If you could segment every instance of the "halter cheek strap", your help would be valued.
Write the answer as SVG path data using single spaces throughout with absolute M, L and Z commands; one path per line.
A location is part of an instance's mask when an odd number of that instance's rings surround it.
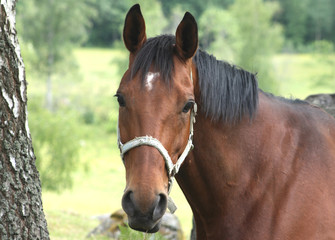
M 169 182 L 168 189 L 168 193 L 170 193 L 174 179 L 174 177 L 179 171 L 180 167 L 186 158 L 191 149 L 194 147 L 192 142 L 193 138 L 193 125 L 195 122 L 195 118 L 197 111 L 197 106 L 195 102 L 191 112 L 190 121 L 190 132 L 187 144 L 183 152 L 175 164 L 172 161 L 167 150 L 164 147 L 159 140 L 151 136 L 145 136 L 137 137 L 123 144 L 121 141 L 120 135 L 119 122 L 117 129 L 117 136 L 118 146 L 120 150 L 120 154 L 124 163 L 124 157 L 125 153 L 134 148 L 145 145 L 147 146 L 151 146 L 157 149 L 161 154 L 163 156 L 168 174 Z M 168 207 L 171 213 L 175 213 L 176 207 L 173 202 L 171 198 L 169 197 Z

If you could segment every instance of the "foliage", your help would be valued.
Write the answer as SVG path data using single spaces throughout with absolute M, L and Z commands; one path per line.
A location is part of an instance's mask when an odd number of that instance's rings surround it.
M 165 238 L 159 233 L 152 234 L 144 233 L 137 231 L 132 230 L 132 229 L 127 226 L 119 226 L 120 232 L 121 232 L 120 239 L 121 240 L 137 239 L 152 240 L 165 240 Z
M 210 0 L 206 1 L 196 0 L 187 0 L 183 1 L 173 0 L 169 1 L 157 0 L 142 0 L 138 1 L 132 0 L 119 1 L 115 0 L 90 0 L 78 1 L 70 0 L 58 2 L 54 0 L 44 1 L 38 4 L 38 0 L 18 1 L 18 16 L 22 19 L 17 22 L 25 22 L 28 28 L 18 27 L 24 34 L 25 41 L 29 38 L 39 38 L 42 45 L 50 42 L 50 36 L 54 35 L 50 29 L 56 31 L 60 28 L 66 27 L 62 33 L 65 37 L 55 37 L 54 43 L 61 43 L 67 45 L 68 40 L 79 43 L 87 37 L 85 44 L 87 46 L 112 46 L 117 42 L 122 41 L 122 29 L 125 15 L 131 6 L 136 3 L 140 3 L 145 16 L 148 20 L 147 25 L 149 32 L 148 36 L 154 36 L 150 33 L 161 33 L 166 32 L 171 33 L 172 27 L 166 25 L 171 25 L 175 18 L 176 10 L 184 12 L 188 11 L 192 13 L 196 19 L 204 18 L 204 15 L 208 9 L 222 9 L 227 10 L 239 1 L 235 0 Z M 335 42 L 335 19 L 334 15 L 335 11 L 335 0 L 279 0 L 275 1 L 267 0 L 263 0 L 264 3 L 279 3 L 280 9 L 270 20 L 279 23 L 283 26 L 287 47 L 292 46 L 294 51 L 296 48 L 305 49 L 300 46 L 309 44 L 316 40 L 326 40 Z M 257 3 L 257 1 L 249 1 L 243 0 L 242 2 L 248 5 Z M 37 18 L 37 22 L 32 20 Z M 50 31 L 45 31 L 47 27 Z M 32 45 L 37 46 L 36 42 Z M 51 46 L 56 44 L 48 44 Z
M 90 35 L 88 44 L 91 46 L 110 46 L 121 39 L 122 27 L 125 15 L 130 6 L 138 2 L 141 4 L 143 11 L 150 14 L 163 11 L 163 15 L 148 23 L 149 29 L 151 24 L 155 24 L 168 20 L 169 23 L 174 22 L 176 11 L 182 10 L 182 12 L 188 11 L 192 13 L 197 20 L 204 17 L 205 12 L 209 9 L 221 9 L 228 10 L 238 0 L 210 0 L 206 1 L 198 0 L 184 0 L 186 1 L 172 0 L 167 1 L 159 0 L 143 0 L 139 1 L 131 0 L 120 1 L 112 0 L 95 0 L 94 7 L 98 12 L 97 16 L 91 18 L 91 22 L 94 26 L 88 35 Z M 279 23 L 283 26 L 286 43 L 288 47 L 292 44 L 293 50 L 305 49 L 300 46 L 309 44 L 316 40 L 326 40 L 335 42 L 335 19 L 334 15 L 335 11 L 335 0 L 321 0 L 317 1 L 311 0 L 263 0 L 264 3 L 279 3 L 280 9 L 276 14 L 271 17 L 271 22 Z M 257 1 L 248 1 L 244 0 L 243 3 L 247 4 L 257 3 Z M 170 34 L 173 28 L 170 25 L 167 29 Z M 161 6 L 161 10 L 156 8 L 157 4 Z
M 33 141 L 37 169 L 39 170 L 43 190 L 59 191 L 72 187 L 72 176 L 77 168 L 79 159 L 79 141 L 78 134 L 76 131 L 76 120 L 72 113 L 53 113 L 43 108 L 34 106 L 30 101 L 29 109 L 30 113 L 29 118 L 29 124 Z
M 62 1 L 48 0 L 44 1 L 34 0 L 28 0 L 26 1 L 19 1 L 17 5 L 18 30 L 22 39 L 27 43 L 30 43 L 33 48 L 37 57 L 35 67 L 38 72 L 46 74 L 50 71 L 59 71 L 64 65 L 62 64 L 65 58 L 69 55 L 69 51 L 73 46 L 85 41 L 86 29 L 90 24 L 88 17 L 94 15 L 88 4 L 90 0 L 79 1 L 73 0 Z M 54 61 L 51 67 L 50 65 L 50 61 Z
M 204 47 L 209 51 L 219 58 L 228 60 L 252 72 L 258 72 L 258 80 L 262 88 L 267 91 L 277 92 L 274 76 L 271 75 L 271 56 L 279 50 L 282 42 L 281 27 L 277 24 L 272 23 L 271 18 L 278 9 L 278 5 L 272 2 L 264 2 L 260 0 L 247 1 L 243 0 L 236 0 L 234 4 L 227 10 L 211 7 L 207 8 L 199 20 L 199 27 L 200 45 Z
M 275 16 L 280 22 L 280 23 L 285 26 L 284 31 L 285 37 L 292 43 L 294 47 L 298 47 L 300 45 L 304 43 L 304 39 L 307 31 L 305 24 L 307 19 L 307 6 L 306 1 L 298 0 L 280 0 L 281 7 L 281 11 Z
M 315 52 L 322 54 L 326 54 L 328 55 L 333 54 L 335 49 L 334 48 L 334 44 L 331 42 L 324 40 L 319 40 L 321 41 L 316 41 L 314 42 L 314 46 Z
M 274 20 L 280 22 L 284 27 L 284 31 L 286 39 L 286 45 L 292 44 L 294 49 L 298 48 L 303 49 L 300 45 L 307 45 L 317 40 L 327 40 L 335 43 L 335 19 L 334 15 L 335 11 L 335 0 L 321 0 L 317 1 L 311 0 L 278 0 L 282 10 L 275 16 Z
M 320 0 L 316 1 L 312 0 L 307 0 L 307 9 L 308 17 L 306 23 L 306 28 L 308 28 L 307 35 L 306 33 L 306 38 L 311 41 L 318 40 L 326 39 L 335 42 L 334 36 L 335 37 L 334 33 L 335 19 L 334 15 L 335 11 L 335 0 Z
M 140 3 L 142 12 L 145 18 L 147 25 L 147 36 L 151 37 L 162 33 L 167 24 L 167 21 L 164 15 L 160 1 L 134 0 L 126 0 L 122 1 L 114 0 L 96 0 L 92 5 L 97 12 L 97 16 L 93 16 L 91 19 L 92 27 L 88 33 L 89 37 L 87 42 L 85 44 L 89 46 L 97 46 L 106 47 L 115 45 L 118 42 L 122 40 L 122 33 L 125 16 L 131 6 L 136 3 Z
M 233 37 L 237 35 L 238 26 L 230 11 L 214 7 L 210 7 L 204 12 L 198 22 L 199 26 L 199 44 L 201 48 L 205 49 L 211 53 L 218 58 L 223 59 L 234 62 L 234 51 L 231 44 L 234 40 Z
M 22 40 L 23 55 L 27 68 L 27 78 L 29 83 L 35 80 L 45 80 L 47 88 L 44 92 L 45 97 L 45 104 L 29 102 L 30 118 L 30 123 L 35 151 L 37 157 L 36 164 L 40 172 L 43 189 L 58 191 L 72 187 L 72 174 L 78 165 L 79 143 L 76 132 L 76 123 L 77 119 L 73 117 L 73 113 L 56 111 L 57 107 L 65 104 L 70 99 L 67 95 L 70 90 L 69 86 L 77 81 L 80 77 L 77 71 L 78 67 L 72 52 L 73 47 L 85 41 L 86 31 L 90 24 L 89 18 L 94 16 L 95 12 L 90 6 L 93 0 L 78 1 L 74 0 L 59 1 L 51 0 L 42 1 L 36 0 L 18 1 L 17 8 L 18 31 Z M 57 103 L 53 101 L 55 90 L 57 94 Z M 41 100 L 40 92 L 37 98 Z
M 247 70 L 254 72 L 258 71 L 258 80 L 259 84 L 263 89 L 274 93 L 278 92 L 276 81 L 272 74 L 271 57 L 274 54 L 280 49 L 283 39 L 280 26 L 271 22 L 272 17 L 279 7 L 275 2 L 263 2 L 263 0 L 254 0 L 250 1 L 240 0 L 236 0 L 230 9 L 238 27 L 238 35 L 232 38 L 235 40 L 231 43 L 236 54 L 236 63 Z
M 205 10 L 209 7 L 227 8 L 229 6 L 235 1 L 233 0 L 209 0 L 205 1 L 201 0 L 186 0 L 182 1 L 176 0 L 168 0 L 170 1 L 159 0 L 162 4 L 164 15 L 168 18 L 172 15 L 177 6 L 178 6 L 185 11 L 188 11 L 192 13 L 195 17 L 196 18 L 200 18 L 200 17 Z
M 125 15 L 131 5 L 130 0 L 125 0 L 121 1 L 117 0 L 95 0 L 92 6 L 97 12 L 98 14 L 97 16 L 93 16 L 91 19 L 92 28 L 89 29 L 88 34 L 88 39 L 85 45 L 92 46 L 111 46 L 115 42 L 120 41 L 122 38 L 121 33 L 122 35 L 123 20 L 124 22 Z
M 158 1 L 150 1 L 144 0 L 140 1 L 136 0 L 133 0 L 133 3 L 140 3 L 142 11 L 146 24 L 146 31 L 147 37 L 153 37 L 158 35 L 164 33 L 164 30 L 168 24 L 166 19 L 164 16 L 162 9 L 161 3 Z
M 94 11 L 90 8 L 89 3 L 93 0 L 86 0 L 82 1 L 72 0 L 61 1 L 49 0 L 44 1 L 34 0 L 18 1 L 17 12 L 18 30 L 25 43 L 30 45 L 36 57 L 27 59 L 33 61 L 30 65 L 34 66 L 34 70 L 47 81 L 46 106 L 49 110 L 53 110 L 53 80 L 54 75 L 60 76 L 64 73 L 64 69 L 69 70 L 73 64 L 73 57 L 71 53 L 72 48 L 85 40 L 86 32 L 86 28 L 90 25 L 89 18 L 94 15 Z

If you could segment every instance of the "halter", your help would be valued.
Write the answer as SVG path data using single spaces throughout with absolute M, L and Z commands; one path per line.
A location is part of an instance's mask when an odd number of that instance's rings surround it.
M 173 183 L 175 175 L 179 172 L 180 167 L 186 158 L 190 150 L 194 148 L 194 146 L 192 142 L 193 138 L 193 126 L 196 121 L 195 117 L 197 113 L 197 106 L 195 102 L 190 115 L 190 131 L 188 141 L 186 146 L 183 152 L 174 165 L 169 154 L 162 144 L 159 140 L 151 136 L 145 136 L 137 137 L 123 144 L 121 141 L 120 134 L 119 121 L 118 119 L 117 134 L 117 141 L 123 163 L 125 164 L 124 157 L 125 153 L 134 148 L 145 145 L 147 146 L 151 146 L 157 149 L 163 157 L 165 161 L 165 165 L 168 173 L 169 184 L 168 185 L 168 194 L 170 193 Z M 168 207 L 171 213 L 174 213 L 177 208 L 169 196 L 168 203 Z M 193 82 L 192 74 L 191 70 L 191 79 Z

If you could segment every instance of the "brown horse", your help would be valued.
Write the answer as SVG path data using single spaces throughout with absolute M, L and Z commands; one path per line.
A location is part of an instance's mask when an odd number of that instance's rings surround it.
M 198 49 L 197 24 L 191 14 L 187 13 L 177 28 L 175 36 L 165 35 L 146 39 L 145 24 L 139 5 L 135 5 L 129 11 L 126 17 L 123 34 L 125 45 L 130 52 L 128 69 L 122 79 L 116 95 L 119 103 L 119 144 L 126 171 L 126 187 L 122 202 L 122 206 L 128 215 L 130 227 L 144 232 L 157 232 L 160 220 L 167 208 L 168 194 L 174 175 L 192 208 L 196 225 L 197 239 L 314 239 L 335 239 L 335 120 L 323 111 L 302 101 L 285 99 L 265 93 L 258 89 L 255 75 L 237 67 L 216 59 L 212 56 Z M 187 155 L 193 138 L 194 148 L 183 161 L 182 155 Z M 197 106 L 199 111 L 195 116 Z

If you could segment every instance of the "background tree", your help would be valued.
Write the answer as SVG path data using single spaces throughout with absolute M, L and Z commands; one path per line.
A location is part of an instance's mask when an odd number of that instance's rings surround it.
M 117 0 L 94 0 L 92 6 L 97 13 L 97 15 L 92 16 L 90 20 L 92 25 L 88 32 L 88 39 L 85 44 L 87 46 L 96 46 L 109 47 L 116 43 L 122 42 L 122 32 L 124 20 L 125 15 L 129 9 L 129 7 L 138 2 L 134 0 L 125 0 L 121 1 Z M 141 7 L 144 12 L 147 22 L 150 22 L 148 30 L 148 36 L 150 37 L 158 34 L 162 34 L 163 30 L 167 24 L 166 20 L 163 13 L 163 9 L 160 1 L 141 1 Z
M 277 24 L 273 23 L 272 19 L 275 13 L 280 8 L 276 2 L 265 2 L 262 0 L 254 0 L 250 1 L 240 0 L 235 0 L 235 2 L 231 7 L 231 11 L 235 21 L 238 26 L 237 36 L 233 37 L 232 45 L 236 54 L 235 63 L 252 72 L 258 72 L 258 80 L 260 87 L 266 91 L 274 93 L 278 93 L 278 85 L 275 78 L 272 74 L 273 71 L 271 63 L 271 58 L 280 48 L 283 41 L 283 38 L 281 34 L 281 27 Z
M 153 37 L 165 33 L 164 29 L 166 28 L 168 23 L 166 18 L 164 16 L 162 7 L 160 2 L 158 1 L 143 1 L 141 4 L 141 8 L 143 8 L 143 13 L 147 23 L 149 23 L 147 27 L 146 26 L 147 37 Z M 135 4 L 136 0 L 132 2 Z
M 308 30 L 306 23 L 308 14 L 307 9 L 308 11 L 308 7 L 306 1 L 298 0 L 280 0 L 281 7 L 280 11 L 274 16 L 281 24 L 285 26 L 284 31 L 285 36 L 288 40 L 293 46 L 291 46 L 295 48 L 300 46 L 304 43 L 306 34 Z
M 216 7 L 213 6 L 206 9 L 200 18 L 198 22 L 199 26 L 199 42 L 200 48 L 205 49 L 210 52 L 218 58 L 224 60 L 231 62 L 234 62 L 235 56 L 234 50 L 231 44 L 236 39 L 231 39 L 238 35 L 238 26 L 231 12 L 231 11 Z
M 266 91 L 274 92 L 278 92 L 277 85 L 275 78 L 271 73 L 272 72 L 271 57 L 280 49 L 283 39 L 281 28 L 278 24 L 272 22 L 272 18 L 278 9 L 278 5 L 274 2 L 265 2 L 262 0 L 254 0 L 250 1 L 240 0 L 236 0 L 226 11 L 217 7 L 210 7 L 205 10 L 199 21 L 199 34 L 201 47 L 203 47 L 219 58 L 231 62 L 252 72 L 258 72 L 258 79 L 260 87 Z
M 86 30 L 90 24 L 89 19 L 95 14 L 91 7 L 92 0 L 81 0 L 83 1 L 71 0 L 64 1 L 48 0 L 43 1 L 35 0 L 29 1 L 20 1 L 18 4 L 19 22 L 25 24 L 30 27 L 18 26 L 22 38 L 26 44 L 30 44 L 36 57 L 32 59 L 36 61 L 32 64 L 34 67 L 33 71 L 46 78 L 46 97 L 45 106 L 50 111 L 54 110 L 53 93 L 53 77 L 58 76 L 58 82 L 64 77 L 65 73 L 70 72 L 76 67 L 72 52 L 73 47 L 78 46 L 86 39 Z
M 47 225 L 43 211 L 41 196 L 41 189 L 38 172 L 35 166 L 35 159 L 28 125 L 27 114 L 27 104 L 25 75 L 23 62 L 20 53 L 20 49 L 16 34 L 15 23 L 15 0 L 0 1 L 0 86 L 1 90 L 0 97 L 0 203 L 0 239 L 49 239 L 48 234 Z
M 308 16 L 306 24 L 309 30 L 307 36 L 306 35 L 307 40 L 312 41 L 326 40 L 335 42 L 335 39 L 330 38 L 335 36 L 331 34 L 333 31 L 332 27 L 334 26 L 335 19 L 334 15 L 335 11 L 335 0 L 320 0 L 316 1 L 312 0 L 308 0 L 307 4 Z
M 262 2 L 276 2 L 280 5 L 276 14 L 272 17 L 271 22 L 279 22 L 283 27 L 286 40 L 286 49 L 292 51 L 301 51 L 306 49 L 305 46 L 310 44 L 316 40 L 326 40 L 335 43 L 335 33 L 333 30 L 335 27 L 335 0 L 321 0 L 317 1 L 311 0 L 262 0 Z M 131 0 L 120 1 L 112 0 L 94 0 L 93 6 L 99 14 L 90 18 L 90 20 L 94 27 L 89 32 L 89 40 L 86 44 L 90 46 L 110 46 L 121 39 L 121 32 L 125 14 L 130 6 L 139 1 L 143 10 L 149 12 L 154 10 L 154 8 L 146 8 L 145 5 L 154 6 L 159 2 L 165 17 L 170 23 L 173 16 L 178 8 L 184 11 L 189 11 L 194 15 L 196 19 L 200 19 L 209 8 L 228 10 L 230 6 L 237 2 L 234 0 L 210 0 L 206 1 L 196 0 L 187 0 L 183 1 L 173 0 L 168 1 L 158 0 L 137 1 Z M 253 1 L 244 0 L 246 5 Z M 171 31 L 172 27 L 168 27 L 167 32 Z
M 128 10 L 131 4 L 129 0 L 125 0 L 121 1 L 117 0 L 97 0 L 91 5 L 97 12 L 98 17 L 94 16 L 90 19 L 92 26 L 88 32 L 88 39 L 85 44 L 87 46 L 104 46 L 102 47 L 111 46 L 113 43 L 121 40 L 122 27 L 124 19 L 124 15 Z
M 324 40 L 335 43 L 335 0 L 320 0 L 316 1 L 312 0 L 278 0 L 280 6 L 280 10 L 273 19 L 283 25 L 285 35 L 286 39 L 285 50 L 294 51 L 304 51 L 308 50 L 315 40 Z
M 73 52 L 74 47 L 78 46 L 86 40 L 86 32 L 90 24 L 89 20 L 94 16 L 96 12 L 92 5 L 95 1 L 91 0 L 78 1 L 74 0 L 61 1 L 51 0 L 42 1 L 36 0 L 18 2 L 18 28 L 25 47 L 25 61 L 29 69 L 29 77 L 41 80 L 46 79 L 45 101 L 41 100 L 40 96 L 34 96 L 28 108 L 30 112 L 32 136 L 35 140 L 36 165 L 39 169 L 43 188 L 47 190 L 59 191 L 72 187 L 72 176 L 79 164 L 79 139 L 75 123 L 77 119 L 74 113 L 69 113 L 63 105 L 68 105 L 69 100 L 68 93 L 80 79 L 80 74 L 76 71 L 77 67 Z
M 188 11 L 192 13 L 193 17 L 194 16 L 197 20 L 207 8 L 210 7 L 216 6 L 220 8 L 227 8 L 235 1 L 233 0 L 209 0 L 205 1 L 201 0 L 186 0 L 182 1 L 176 0 L 171 0 L 167 1 L 161 0 L 157 0 L 161 2 L 164 14 L 168 19 L 173 13 L 175 8 L 179 5 L 184 11 Z

